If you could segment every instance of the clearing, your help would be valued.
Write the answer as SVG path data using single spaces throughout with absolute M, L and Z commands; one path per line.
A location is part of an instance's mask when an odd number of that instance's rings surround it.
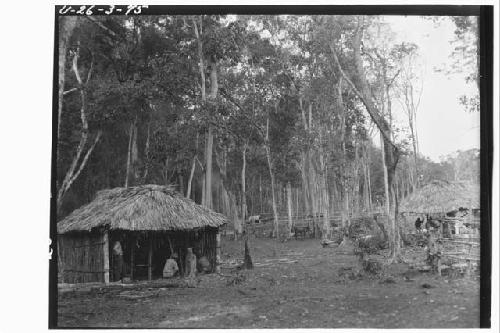
M 409 276 L 407 264 L 392 265 L 383 278 L 365 276 L 351 280 L 346 273 L 359 266 L 357 257 L 336 248 L 322 248 L 317 239 L 295 240 L 283 243 L 268 239 L 250 239 L 250 246 L 255 268 L 249 271 L 239 271 L 229 267 L 243 258 L 243 242 L 222 239 L 222 275 L 213 274 L 198 276 L 196 288 L 188 288 L 182 279 L 162 280 L 96 287 L 83 286 L 69 291 L 60 290 L 58 297 L 58 327 L 119 327 L 142 328 L 318 328 L 468 328 L 479 327 L 479 279 L 474 278 L 438 276 L 414 271 Z M 423 257 L 423 250 L 412 248 L 414 257 Z

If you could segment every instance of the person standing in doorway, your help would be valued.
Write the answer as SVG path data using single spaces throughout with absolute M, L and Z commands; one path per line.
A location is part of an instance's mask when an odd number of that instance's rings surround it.
M 194 278 L 196 275 L 197 259 L 194 253 L 193 252 L 192 248 L 187 248 L 187 252 L 185 261 L 186 265 L 185 264 L 186 270 L 185 275 L 190 278 Z
M 115 241 L 112 251 L 113 255 L 113 279 L 114 281 L 118 281 L 123 279 L 123 252 L 120 241 Z

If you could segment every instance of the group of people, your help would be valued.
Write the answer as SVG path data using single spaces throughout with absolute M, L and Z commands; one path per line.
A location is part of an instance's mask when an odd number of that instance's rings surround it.
M 436 230 L 440 228 L 440 221 L 436 220 L 433 220 L 432 217 L 428 216 L 425 219 L 425 223 L 419 216 L 415 222 L 415 228 L 418 234 L 419 233 L 424 233 L 428 231 L 431 231 Z
M 211 271 L 211 264 L 206 256 L 201 256 L 198 258 L 194 253 L 192 248 L 187 248 L 187 251 L 185 261 L 185 269 L 184 276 L 190 277 L 194 277 L 197 272 L 203 273 L 207 273 Z M 113 281 L 121 281 L 124 276 L 124 269 L 123 250 L 120 241 L 115 241 L 112 248 L 113 264 Z M 178 262 L 179 258 L 178 254 L 174 252 L 170 256 L 166 261 L 162 272 L 163 278 L 171 278 L 177 276 L 179 273 L 179 266 Z
M 187 252 L 185 260 L 185 276 L 189 277 L 193 277 L 197 274 L 195 272 L 206 273 L 210 272 L 211 268 L 210 262 L 206 256 L 202 256 L 201 255 L 199 259 L 193 252 L 193 248 L 187 248 Z M 166 262 L 163 269 L 163 278 L 171 278 L 175 276 L 179 273 L 179 266 L 177 262 L 178 258 L 178 254 L 174 252 Z

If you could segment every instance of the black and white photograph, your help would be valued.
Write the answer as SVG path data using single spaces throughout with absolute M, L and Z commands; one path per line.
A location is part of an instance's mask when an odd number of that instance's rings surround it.
M 54 5 L 54 61 L 50 227 L 51 244 L 48 322 L 49 328 L 165 328 L 224 329 L 309 328 L 434 329 L 491 327 L 491 203 L 493 124 L 492 88 L 493 14 L 492 6 L 349 6 L 234 6 Z

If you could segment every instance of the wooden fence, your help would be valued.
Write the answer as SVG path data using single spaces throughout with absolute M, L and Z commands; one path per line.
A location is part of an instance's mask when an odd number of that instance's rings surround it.
M 244 227 L 247 232 L 256 236 L 257 237 L 271 237 L 274 227 L 274 219 L 267 214 L 262 214 L 259 222 L 246 222 Z M 292 216 L 292 226 L 303 227 L 308 226 L 310 231 L 309 236 L 311 237 L 321 237 L 321 234 L 323 226 L 323 216 L 316 216 L 316 217 L 300 215 L 301 216 Z M 287 236 L 289 220 L 288 216 L 278 216 L 278 232 L 280 237 Z M 339 232 L 342 225 L 342 218 L 340 214 L 336 214 L 332 216 L 329 216 L 330 228 L 333 233 Z M 350 216 L 349 219 L 352 225 L 359 221 L 368 219 L 373 220 L 373 216 L 375 213 L 362 215 Z M 222 236 L 234 236 L 234 227 L 231 223 L 221 229 Z
M 105 278 L 106 268 L 103 247 L 106 244 L 101 233 L 77 233 L 71 234 L 58 235 L 58 252 L 59 282 L 72 283 L 99 282 L 104 282 Z
M 474 235 L 467 235 L 469 234 L 462 235 L 458 234 L 450 238 L 440 238 L 442 248 L 441 253 L 441 261 L 445 266 L 458 269 L 465 272 L 470 273 L 479 267 L 480 261 L 480 239 Z

